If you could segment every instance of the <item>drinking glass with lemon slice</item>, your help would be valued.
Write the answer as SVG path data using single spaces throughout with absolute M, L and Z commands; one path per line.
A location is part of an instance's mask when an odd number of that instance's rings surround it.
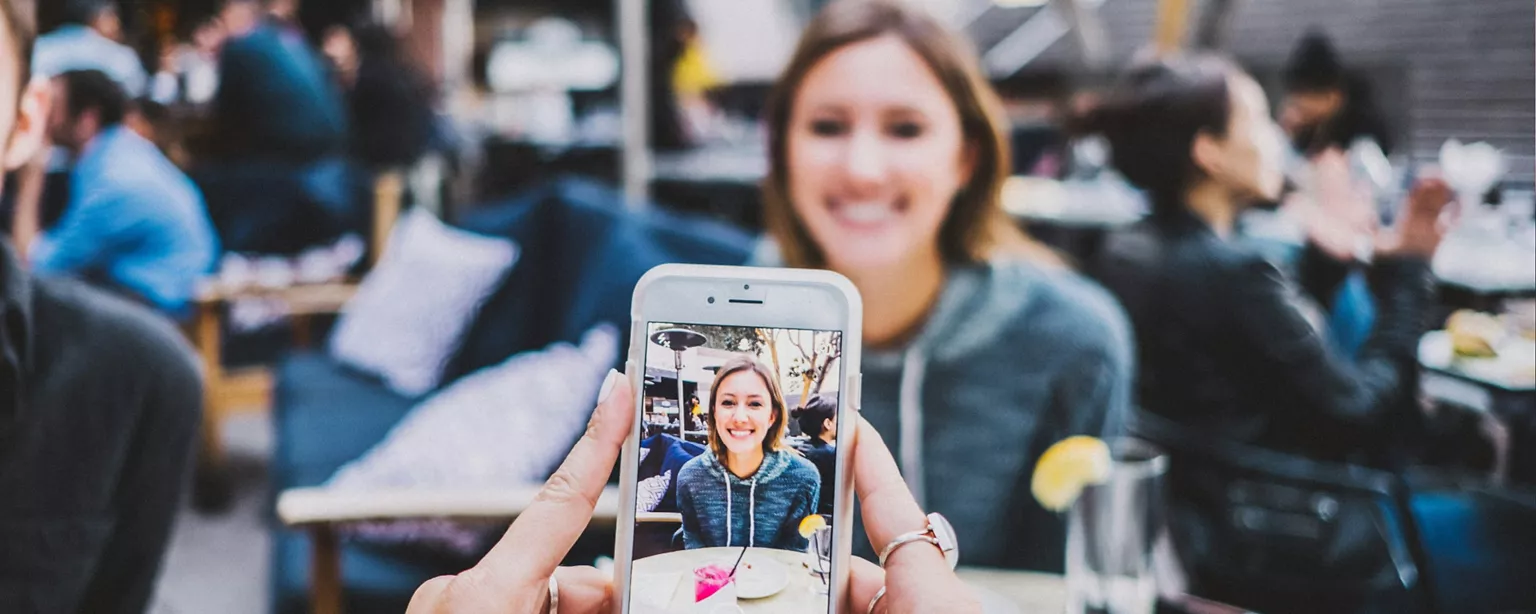
M 810 572 L 818 581 L 811 584 L 812 590 L 821 595 L 827 595 L 831 568 L 832 546 L 832 532 L 825 516 L 813 514 L 803 518 L 798 527 L 799 534 L 808 540 L 806 566 Z
M 1152 614 L 1156 601 L 1156 584 L 1152 566 L 1153 546 L 1162 527 L 1160 485 L 1167 459 L 1148 443 L 1130 439 L 1116 440 L 1112 446 L 1095 437 L 1073 436 L 1053 445 L 1043 454 L 1032 477 L 1032 493 L 1044 508 L 1068 514 L 1066 577 L 1069 614 Z

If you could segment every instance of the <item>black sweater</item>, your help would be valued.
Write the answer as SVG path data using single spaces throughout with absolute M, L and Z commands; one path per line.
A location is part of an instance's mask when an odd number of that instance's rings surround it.
M 0 612 L 139 614 L 147 608 L 183 487 L 200 417 L 201 386 L 191 351 L 169 324 L 145 309 L 68 280 L 36 279 L 21 269 L 9 245 L 0 243 L 0 438 Z

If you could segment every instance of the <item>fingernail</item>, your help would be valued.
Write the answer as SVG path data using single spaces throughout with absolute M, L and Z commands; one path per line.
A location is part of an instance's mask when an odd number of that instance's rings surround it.
M 606 402 L 620 376 L 619 372 L 615 369 L 610 369 L 607 374 L 600 389 L 597 403 L 600 404 Z

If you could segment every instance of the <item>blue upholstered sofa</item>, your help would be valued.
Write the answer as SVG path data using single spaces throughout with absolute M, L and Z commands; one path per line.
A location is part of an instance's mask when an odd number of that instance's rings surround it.
M 633 286 L 648 268 L 663 263 L 743 264 L 747 259 L 755 239 L 741 231 L 716 223 L 679 217 L 649 209 L 642 214 L 625 210 L 616 192 L 578 180 L 558 180 L 510 200 L 478 209 L 458 225 L 470 231 L 513 239 L 520 248 L 519 261 L 478 313 L 445 370 L 444 386 L 477 369 L 500 363 L 512 355 L 561 341 L 576 342 L 584 331 L 600 322 L 611 322 L 628 331 L 628 307 Z M 277 370 L 274 416 L 277 443 L 272 469 L 274 491 L 322 484 L 335 470 L 379 442 L 419 399 L 402 398 L 374 379 L 339 364 L 320 351 L 287 356 Z M 415 587 L 432 576 L 459 571 L 473 561 L 346 543 L 341 556 L 347 612 L 401 612 Z M 309 544 L 305 534 L 287 530 L 274 521 L 271 563 L 274 612 L 308 612 Z M 593 537 L 584 556 L 611 548 L 611 537 Z

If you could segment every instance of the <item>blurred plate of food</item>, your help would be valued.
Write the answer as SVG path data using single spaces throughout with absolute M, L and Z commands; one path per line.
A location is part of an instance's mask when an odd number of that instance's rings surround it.
M 1461 375 L 1468 378 L 1512 390 L 1536 390 L 1536 328 L 1530 327 L 1521 314 L 1497 315 L 1463 309 L 1452 314 L 1443 330 L 1432 331 L 1421 340 L 1419 347 L 1419 361 L 1424 367 Z

